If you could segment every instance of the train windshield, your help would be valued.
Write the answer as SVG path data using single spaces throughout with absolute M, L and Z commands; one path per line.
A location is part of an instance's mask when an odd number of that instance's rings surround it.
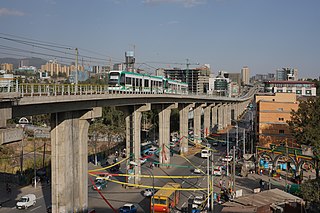
M 108 84 L 111 85 L 117 85 L 119 84 L 120 74 L 121 73 L 115 72 L 111 72 L 109 75 L 109 79 Z

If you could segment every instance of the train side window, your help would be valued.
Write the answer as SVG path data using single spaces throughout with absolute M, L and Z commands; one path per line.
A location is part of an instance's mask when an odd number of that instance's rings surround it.
M 120 84 L 124 84 L 125 82 L 125 76 L 123 75 L 121 75 L 120 80 Z
M 132 84 L 131 78 L 127 77 L 126 78 L 126 84 Z

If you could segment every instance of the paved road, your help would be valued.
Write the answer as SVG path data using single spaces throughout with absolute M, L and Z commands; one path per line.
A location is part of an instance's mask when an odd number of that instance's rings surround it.
M 44 187 L 39 187 L 35 189 L 30 186 L 18 189 L 14 187 L 12 193 L 13 194 L 7 194 L 4 190 L 0 190 L 0 202 L 10 198 L 11 200 L 3 204 L 3 206 L 0 210 L 0 213 L 31 212 L 36 213 L 44 213 L 47 206 L 50 204 L 51 198 L 50 186 L 45 185 Z M 135 203 L 138 207 L 138 212 L 150 212 L 150 198 L 146 198 L 142 194 L 143 189 L 134 187 L 124 188 L 120 184 L 109 182 L 107 188 L 102 191 L 103 194 L 113 208 L 117 209 L 126 203 Z M 199 166 L 205 170 L 207 164 L 206 159 L 202 158 L 198 155 L 191 155 L 187 157 L 190 162 L 188 162 L 182 157 L 178 155 L 175 155 L 171 158 L 172 164 L 179 165 L 179 167 L 163 168 L 154 167 L 151 172 L 155 175 L 192 175 L 192 171 L 191 164 Z M 242 189 L 244 194 L 251 194 L 254 188 L 259 188 L 259 180 L 262 179 L 268 182 L 270 178 L 264 175 L 250 174 L 248 177 L 236 177 L 236 189 Z M 88 178 L 89 202 L 89 207 L 95 209 L 97 213 L 103 213 L 114 212 L 96 191 L 91 189 L 92 185 Z M 155 179 L 155 186 L 163 186 L 166 182 L 171 181 L 180 182 L 183 186 L 183 188 L 207 188 L 207 176 L 194 179 Z M 26 210 L 19 210 L 15 209 L 15 202 L 22 194 L 33 193 L 37 196 L 37 205 Z M 181 198 L 178 206 L 179 210 L 182 207 L 187 206 L 188 199 L 196 195 L 206 194 L 206 191 L 181 191 Z M 284 188 L 284 180 L 282 180 L 271 178 L 272 188 L 276 187 L 282 189 Z M 219 152 L 215 154 L 215 164 L 219 165 L 222 163 L 218 160 L 224 151 L 226 147 L 219 145 L 217 148 Z M 219 192 L 220 190 L 218 186 L 221 177 L 214 177 L 214 191 Z M 152 186 L 152 178 L 142 178 L 142 184 Z M 142 166 L 142 174 L 149 175 L 146 168 L 149 164 L 147 163 Z M 89 163 L 88 166 L 89 170 L 100 167 Z M 125 164 L 121 164 L 121 171 L 125 172 Z M 222 177 L 226 184 L 230 177 Z M 113 161 L 113 156 L 110 156 L 109 162 Z M 0 185 L 1 189 L 5 189 L 5 187 Z

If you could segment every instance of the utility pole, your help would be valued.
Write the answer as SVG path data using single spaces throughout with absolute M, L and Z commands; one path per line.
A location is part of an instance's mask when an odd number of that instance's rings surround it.
M 212 165 L 211 168 L 211 213 L 215 212 L 214 211 L 214 201 L 213 203 L 214 199 L 213 187 L 213 183 L 214 167 L 214 151 L 212 151 L 211 158 L 212 156 L 211 165 Z M 209 201 L 209 196 L 208 199 Z
M 226 151 L 228 158 L 229 156 L 229 131 L 227 128 L 227 153 Z M 229 162 L 227 159 L 227 172 L 226 170 L 227 174 L 227 178 L 229 175 Z
M 245 147 L 246 149 L 245 144 L 245 138 L 246 140 L 245 135 L 245 129 L 243 129 L 243 156 L 245 153 Z
M 285 144 L 286 152 L 286 169 L 285 184 L 285 188 L 287 191 L 287 183 L 288 169 L 288 151 L 287 140 Z
M 207 186 L 208 184 L 207 198 L 208 198 L 207 200 L 207 204 L 209 207 L 210 203 L 209 199 L 210 191 L 210 168 L 209 166 L 210 156 L 207 156 L 207 184 L 208 182 Z
M 236 168 L 235 163 L 236 163 L 235 158 L 235 146 L 233 146 L 233 185 L 232 183 L 234 196 L 235 199 L 235 190 L 236 186 L 235 179 Z
M 75 79 L 75 83 L 76 89 L 75 87 L 76 94 L 78 90 L 78 48 L 75 49 L 76 53 L 75 64 L 76 70 Z

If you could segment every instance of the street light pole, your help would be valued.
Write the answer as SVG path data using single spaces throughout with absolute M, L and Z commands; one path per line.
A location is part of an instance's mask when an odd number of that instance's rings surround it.
M 35 130 L 34 133 L 34 187 L 35 189 L 37 184 L 36 173 L 36 143 Z
M 153 173 L 149 168 L 140 166 L 140 168 L 142 168 L 146 170 L 152 178 L 152 184 L 153 194 L 154 192 L 154 188 L 155 190 L 154 185 L 154 177 Z M 138 164 L 136 162 L 132 161 L 130 161 L 129 164 L 135 167 L 138 167 Z M 152 206 L 152 213 L 154 213 L 154 209 L 153 205 Z M 153 203 L 152 197 L 151 196 L 151 203 L 152 205 Z
M 149 175 L 152 176 L 152 184 L 153 194 L 155 190 L 154 185 L 154 176 L 152 172 L 149 168 L 145 167 L 140 166 L 142 167 L 140 168 L 144 168 L 147 172 L 148 170 Z M 152 205 L 152 213 L 154 213 L 154 205 Z M 153 204 L 153 199 L 151 195 L 151 204 Z
M 207 156 L 207 181 L 208 185 L 207 198 L 208 198 L 207 201 L 207 205 L 209 208 L 210 203 L 209 199 L 210 191 L 210 169 L 209 164 L 210 156 Z
M 227 155 L 229 158 L 229 130 L 227 130 Z M 229 162 L 227 159 L 227 178 L 229 175 Z

